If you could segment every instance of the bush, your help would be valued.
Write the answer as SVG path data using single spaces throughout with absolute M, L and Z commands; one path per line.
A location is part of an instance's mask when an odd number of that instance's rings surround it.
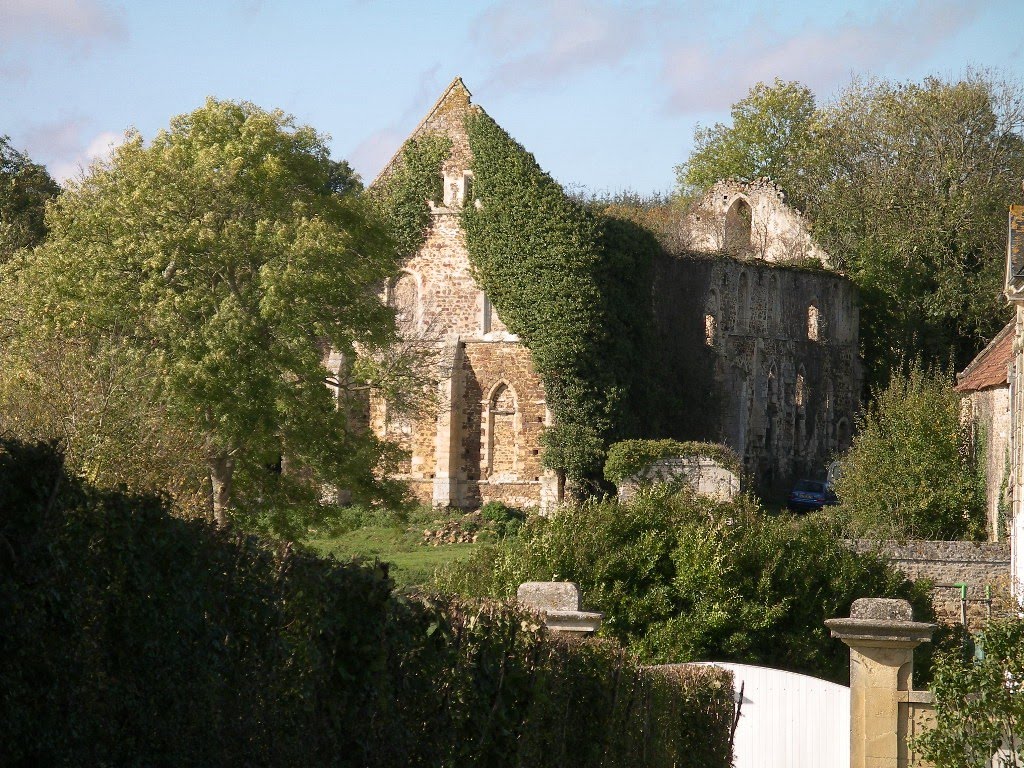
M 985 765 L 1009 733 L 1020 738 L 1024 732 L 1024 697 L 1021 692 L 1024 681 L 1024 620 L 1016 617 L 989 622 L 979 640 L 984 658 L 978 659 L 958 648 L 939 655 L 935 662 L 935 672 L 932 687 L 935 695 L 936 713 L 935 728 L 918 739 L 915 746 L 925 758 L 936 765 L 951 768 Z
M 927 593 L 906 580 L 877 556 L 853 554 L 843 543 L 837 526 L 825 518 L 768 517 L 747 497 L 723 504 L 685 490 L 676 494 L 656 488 L 641 492 L 631 503 L 607 501 L 564 507 L 555 518 L 530 518 L 517 537 L 480 551 L 467 562 L 445 566 L 437 576 L 438 587 L 468 595 L 511 596 L 521 581 L 562 579 L 579 583 L 589 606 L 606 614 L 601 634 L 617 639 L 647 664 L 708 660 L 732 661 L 773 666 L 844 682 L 849 679 L 848 651 L 829 637 L 824 619 L 848 615 L 853 600 L 859 597 L 909 597 L 922 621 L 933 615 Z
M 463 604 L 452 598 L 395 597 L 385 570 L 319 559 L 293 547 L 171 517 L 161 499 L 97 490 L 71 478 L 49 448 L 0 445 L 0 712 L 0 765 L 180 765 L 537 766 L 728 766 L 732 702 L 730 676 L 720 670 L 644 671 L 617 645 L 551 638 L 535 616 L 505 604 Z
M 875 402 L 860 421 L 859 432 L 846 459 L 836 488 L 844 512 L 849 515 L 855 534 L 886 538 L 953 539 L 979 537 L 985 530 L 985 496 L 970 450 L 969 429 L 960 418 L 960 396 L 953 390 L 951 378 L 935 371 L 924 371 L 917 365 L 908 374 L 894 373 L 887 388 L 875 394 Z
M 525 514 L 522 510 L 508 506 L 499 501 L 491 501 L 484 504 L 480 510 L 481 518 L 492 525 L 496 534 L 500 538 L 515 534 L 520 528 L 526 518 Z

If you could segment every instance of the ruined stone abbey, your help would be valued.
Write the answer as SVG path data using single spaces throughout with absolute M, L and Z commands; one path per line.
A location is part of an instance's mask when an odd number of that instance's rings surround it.
M 823 477 L 830 459 L 849 445 L 860 388 L 857 293 L 851 282 L 831 268 L 830 257 L 813 241 L 801 216 L 785 204 L 783 193 L 767 180 L 750 183 L 722 181 L 678 222 L 685 246 L 662 254 L 655 263 L 651 297 L 657 348 L 665 363 L 682 372 L 665 408 L 680 416 L 649 424 L 647 437 L 723 442 L 740 455 L 748 483 L 767 496 L 785 493 L 796 478 Z M 462 118 L 476 107 L 461 80 L 456 78 L 409 138 L 442 132 L 451 140 L 451 151 L 443 166 L 443 199 L 430 201 L 430 225 L 422 248 L 408 258 L 384 290 L 404 335 L 436 350 L 436 411 L 414 419 L 390 416 L 382 399 L 370 402 L 371 428 L 407 449 L 409 457 L 400 471 L 418 499 L 432 504 L 469 508 L 494 499 L 516 506 L 545 508 L 557 503 L 562 490 L 554 473 L 542 467 L 540 435 L 553 423 L 542 382 L 533 365 L 530 351 L 505 324 L 475 280 L 460 223 L 461 207 L 474 204 L 472 160 Z M 377 180 L 392 172 L 393 159 Z

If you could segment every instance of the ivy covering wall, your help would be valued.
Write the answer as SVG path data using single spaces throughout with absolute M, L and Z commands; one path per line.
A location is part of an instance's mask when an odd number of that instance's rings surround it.
M 649 292 L 652 260 L 659 247 L 653 236 L 631 222 L 597 216 L 566 195 L 561 186 L 538 166 L 536 159 L 481 110 L 467 115 L 465 122 L 473 159 L 474 195 L 479 204 L 463 207 L 462 223 L 475 276 L 507 326 L 530 349 L 535 366 L 545 386 L 548 406 L 555 415 L 555 425 L 545 432 L 545 464 L 579 482 L 598 477 L 607 443 L 636 433 L 644 413 L 643 386 L 647 345 L 651 324 Z
M 426 201 L 431 199 L 440 205 L 443 195 L 441 168 L 451 149 L 451 140 L 443 134 L 428 134 L 407 140 L 394 167 L 378 182 L 369 191 L 386 226 L 396 241 L 399 257 L 407 257 L 415 253 L 423 244 L 430 221 L 430 211 Z

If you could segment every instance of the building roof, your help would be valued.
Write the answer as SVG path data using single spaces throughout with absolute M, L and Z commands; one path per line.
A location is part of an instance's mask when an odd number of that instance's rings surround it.
M 955 389 L 959 392 L 971 392 L 1008 385 L 1008 366 L 1012 358 L 1016 321 L 1012 319 L 957 377 L 958 383 Z

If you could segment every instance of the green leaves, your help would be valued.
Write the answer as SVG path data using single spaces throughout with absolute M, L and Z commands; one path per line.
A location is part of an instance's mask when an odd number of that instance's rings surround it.
M 251 104 L 209 100 L 203 108 L 177 118 L 147 146 L 137 133 L 65 192 L 50 213 L 51 239 L 7 273 L 2 300 L 12 343 L 4 348 L 5 366 L 36 378 L 37 351 L 62 339 L 87 346 L 125 349 L 120 376 L 157 403 L 170 429 L 195 435 L 210 472 L 229 496 L 214 495 L 218 516 L 225 516 L 234 501 L 247 503 L 239 519 L 261 519 L 260 507 L 271 497 L 287 508 L 288 487 L 299 507 L 317 509 L 320 486 L 342 486 L 371 499 L 394 490 L 381 481 L 388 454 L 368 432 L 352 428 L 337 401 L 348 394 L 329 390 L 323 356 L 328 346 L 354 359 L 356 347 L 370 353 L 395 341 L 393 317 L 372 288 L 396 268 L 394 245 L 366 202 L 352 194 L 334 195 L 334 187 L 353 187 L 329 157 L 323 138 L 279 111 L 266 112 Z M 286 454 L 291 477 L 286 481 L 259 468 Z M 91 451 L 148 452 L 145 440 L 119 445 L 110 442 Z M 50 388 L 43 387 L 55 422 L 67 419 Z M 5 389 L 8 408 L 23 390 L 11 385 Z M 242 469 L 231 499 L 232 466 Z M 75 458 L 80 442 L 68 447 Z
M 948 376 L 916 366 L 907 374 L 894 373 L 886 389 L 875 392 L 874 403 L 863 417 L 852 448 L 843 463 L 843 472 L 837 488 L 844 512 L 848 513 L 855 529 L 861 534 L 887 538 L 959 539 L 984 534 L 984 487 L 979 481 L 973 458 L 966 449 L 971 438 L 961 418 L 960 397 Z
M 745 498 L 722 504 L 686 491 L 673 494 L 661 487 L 644 490 L 628 503 L 605 501 L 563 507 L 556 517 L 529 519 L 519 532 L 466 562 L 443 568 L 437 577 L 440 588 L 465 594 L 511 596 L 521 581 L 556 579 L 579 582 L 587 607 L 606 613 L 601 633 L 616 639 L 645 663 L 725 660 L 773 666 L 844 681 L 849 671 L 848 653 L 828 637 L 824 619 L 847 614 L 854 598 L 880 595 L 910 598 L 922 616 L 931 615 L 927 593 L 912 585 L 879 558 L 854 554 L 844 544 L 840 528 L 825 518 L 771 517 Z

